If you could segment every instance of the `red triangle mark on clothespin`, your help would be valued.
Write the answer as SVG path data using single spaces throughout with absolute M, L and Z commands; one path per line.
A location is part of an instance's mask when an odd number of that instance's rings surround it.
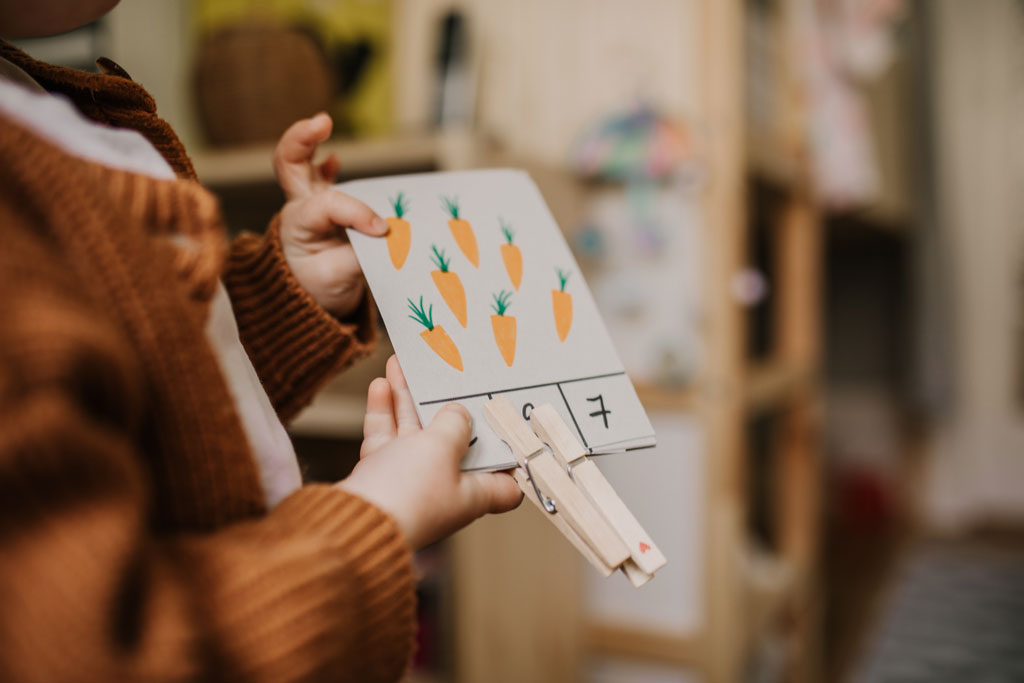
M 641 554 L 646 552 L 650 550 L 650 546 L 644 542 L 640 542 L 639 547 Z

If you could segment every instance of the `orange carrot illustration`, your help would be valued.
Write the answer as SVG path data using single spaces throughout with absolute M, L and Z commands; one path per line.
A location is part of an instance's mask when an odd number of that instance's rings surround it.
M 463 370 L 462 359 L 457 347 L 445 331 L 440 325 L 434 325 L 432 318 L 432 303 L 428 312 L 424 308 L 423 298 L 421 295 L 418 307 L 411 299 L 407 299 L 409 307 L 413 313 L 410 317 L 427 328 L 420 335 L 437 354 L 440 358 L 459 371 Z
M 439 292 L 463 328 L 467 327 L 467 311 L 465 291 L 461 280 L 457 274 L 449 270 L 450 258 L 446 259 L 444 250 L 439 250 L 436 246 L 432 245 L 433 256 L 431 257 L 438 269 L 431 272 L 432 278 Z
M 520 248 L 513 243 L 514 233 L 509 225 L 499 218 L 501 229 L 507 243 L 501 245 L 501 253 L 503 261 L 511 282 L 517 292 L 521 284 L 523 267 L 522 254 Z
M 566 283 L 570 273 L 560 269 L 556 269 L 560 284 L 559 290 L 552 290 L 552 299 L 553 311 L 556 328 L 560 341 L 564 342 L 571 328 L 573 315 L 573 308 L 572 295 L 564 291 Z
M 495 303 L 491 306 L 497 315 L 491 315 L 492 329 L 496 343 L 507 366 L 512 366 L 514 360 L 516 347 L 516 318 L 504 315 L 510 304 L 509 300 L 512 294 L 503 290 L 494 296 Z
M 448 225 L 457 244 L 466 257 L 474 267 L 479 267 L 479 252 L 474 232 L 469 222 L 459 216 L 459 210 L 457 198 L 442 197 L 442 202 L 446 210 L 451 216 Z
M 409 222 L 403 218 L 408 207 L 404 193 L 399 192 L 396 198 L 389 198 L 396 216 L 385 219 L 390 229 L 386 237 L 389 255 L 393 265 L 396 269 L 401 269 L 409 253 L 411 242 L 411 232 Z

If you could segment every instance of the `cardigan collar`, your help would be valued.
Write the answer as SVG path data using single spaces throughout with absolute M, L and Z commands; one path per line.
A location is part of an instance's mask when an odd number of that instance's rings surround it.
M 165 158 L 180 178 L 196 180 L 194 168 L 181 142 L 168 123 L 158 116 L 155 100 L 141 85 L 131 80 L 126 71 L 107 58 L 101 58 L 96 62 L 103 73 L 94 73 L 48 64 L 35 59 L 6 41 L 0 40 L 0 56 L 21 69 L 49 92 L 62 94 L 69 98 L 84 115 L 100 123 L 134 129 L 143 134 Z

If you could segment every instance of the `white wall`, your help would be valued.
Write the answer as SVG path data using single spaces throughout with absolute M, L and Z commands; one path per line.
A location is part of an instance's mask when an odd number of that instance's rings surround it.
M 699 632 L 705 624 L 704 590 L 707 583 L 704 574 L 706 512 L 706 443 L 700 423 L 694 418 L 670 414 L 652 413 L 650 417 L 658 438 L 658 445 L 654 449 L 599 457 L 594 460 L 623 500 L 655 541 L 669 562 L 649 583 L 638 590 L 632 587 L 620 571 L 605 579 L 589 566 L 585 566 L 585 610 L 594 622 L 684 636 Z
M 936 1 L 932 18 L 935 112 L 937 120 L 939 216 L 950 245 L 952 307 L 955 333 L 953 348 L 956 406 L 951 418 L 937 429 L 933 439 L 925 492 L 926 512 L 933 523 L 943 527 L 956 527 L 992 518 L 1024 518 L 1024 403 L 1016 396 L 1024 314 L 1024 138 L 1019 131 L 1024 109 L 1024 8 L 1015 0 L 990 0 L 966 3 L 958 0 Z
M 143 85 L 156 100 L 159 115 L 169 122 L 188 149 L 195 149 L 198 139 L 194 107 L 192 69 L 193 47 L 189 22 L 189 3 L 185 0 L 124 0 L 107 15 L 105 20 L 107 33 L 103 55 L 120 64 L 135 81 Z

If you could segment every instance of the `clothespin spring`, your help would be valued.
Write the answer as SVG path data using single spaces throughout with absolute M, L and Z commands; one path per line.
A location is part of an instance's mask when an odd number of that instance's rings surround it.
M 568 462 L 566 466 L 567 472 L 571 480 L 575 483 L 576 479 L 574 472 L 574 467 L 587 461 L 587 454 L 582 452 L 579 456 Z
M 523 462 L 527 477 L 530 481 L 538 500 L 540 501 L 545 511 L 551 515 L 557 512 L 556 502 L 552 499 L 541 492 L 530 470 L 530 460 L 544 453 L 543 448 L 533 453 L 526 456 Z M 572 475 L 570 466 L 570 477 Z

